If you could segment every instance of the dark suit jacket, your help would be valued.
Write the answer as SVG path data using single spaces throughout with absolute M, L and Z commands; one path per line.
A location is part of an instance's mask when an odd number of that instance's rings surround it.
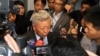
M 26 16 L 27 22 L 27 26 L 30 26 L 31 24 L 31 23 L 30 19 L 32 15 L 34 12 L 34 10 L 31 10 L 27 12 Z
M 27 25 L 26 27 L 27 22 L 25 21 L 27 21 L 25 17 L 25 13 L 24 15 L 16 15 L 16 17 L 15 24 L 16 24 L 15 28 L 16 32 L 18 35 L 22 35 L 27 32 Z
M 59 34 L 60 30 L 62 29 L 60 28 L 66 27 L 64 28 L 69 29 L 70 21 L 70 17 L 68 16 L 67 12 L 63 12 L 60 17 L 58 21 L 56 23 L 54 27 L 53 32 Z
M 50 32 L 47 36 L 48 42 L 49 45 L 53 44 L 54 40 L 55 42 L 56 37 L 53 37 L 55 36 L 51 33 Z M 35 31 L 30 31 L 24 35 L 28 36 L 27 37 L 27 40 L 33 39 L 36 40 L 36 36 L 34 32 Z
M 47 36 L 48 42 L 48 46 L 50 46 L 55 42 L 56 38 L 52 36 L 54 35 L 51 33 L 50 32 Z M 36 42 L 36 36 L 34 31 L 29 31 L 29 32 L 25 34 L 27 36 L 27 40 L 29 40 L 34 39 Z M 36 48 L 33 47 L 34 50 L 34 54 L 36 54 Z M 33 44 L 33 46 L 34 46 L 34 45 Z

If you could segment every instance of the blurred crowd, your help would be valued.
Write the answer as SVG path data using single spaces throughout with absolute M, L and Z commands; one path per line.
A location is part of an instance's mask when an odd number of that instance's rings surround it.
M 13 1 L 14 5 L 16 5 L 17 6 L 19 10 L 18 13 L 15 13 L 11 11 L 9 11 L 7 21 L 8 19 L 8 29 L 4 32 L 3 39 L 0 38 L 0 41 L 3 41 L 7 43 L 7 44 L 11 49 L 14 53 L 13 56 L 35 56 L 33 55 L 42 56 L 100 56 L 100 43 L 99 38 L 100 40 L 100 5 L 94 0 L 82 0 L 80 6 L 81 4 L 81 8 L 77 10 L 75 10 L 75 6 L 79 0 L 43 0 L 34 0 L 33 2 L 34 6 L 34 10 L 30 10 L 27 12 L 26 13 L 25 6 L 22 1 L 18 0 L 19 1 Z M 23 50 L 23 49 L 25 49 L 20 47 L 24 45 L 30 49 L 29 53 L 32 53 L 32 55 L 26 55 Z M 22 36 L 23 38 L 25 35 L 26 41 L 22 40 L 19 42 L 24 44 L 19 44 L 18 37 L 18 36 Z M 45 9 L 45 6 L 48 5 L 48 8 Z M 32 4 L 31 7 L 33 6 Z M 45 49 L 47 50 L 44 50 Z

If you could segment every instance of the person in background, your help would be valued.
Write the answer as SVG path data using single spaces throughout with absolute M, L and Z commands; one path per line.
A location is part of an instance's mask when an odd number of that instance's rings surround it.
M 85 51 L 81 46 L 77 45 L 73 42 L 69 41 L 66 40 L 61 38 L 60 40 L 59 38 L 59 41 L 54 43 L 50 48 L 51 52 L 51 54 L 50 52 L 51 56 L 88 56 L 88 55 Z
M 26 15 L 27 23 L 27 28 L 28 26 L 27 31 L 33 30 L 32 29 L 31 25 L 32 27 L 31 23 L 32 24 L 30 20 L 31 17 L 33 13 L 37 12 L 41 10 L 45 10 L 44 9 L 46 5 L 46 0 L 34 0 L 33 5 L 34 3 L 34 10 L 29 10 Z
M 65 9 L 66 9 L 68 14 L 75 10 L 75 6 L 78 0 L 68 0 L 69 2 L 65 5 Z
M 52 25 L 53 23 L 51 31 L 57 35 L 58 36 L 59 36 L 61 31 L 59 31 L 63 29 L 61 28 L 65 28 L 66 29 L 65 33 L 66 31 L 66 35 L 69 28 L 70 18 L 65 10 L 64 5 L 65 7 L 65 4 L 69 1 L 65 0 L 54 0 L 54 12 L 52 14 Z
M 34 10 L 31 10 L 27 12 L 27 19 L 31 20 L 30 19 L 31 17 L 34 12 L 38 12 L 39 10 L 43 10 L 45 8 L 46 4 L 46 0 L 34 0 L 33 5 L 34 3 Z
M 26 24 L 27 20 L 25 18 L 25 8 L 23 2 L 19 1 L 14 1 L 14 6 L 17 6 L 19 10 L 19 11 L 16 16 L 15 25 L 16 23 L 16 33 L 19 35 L 24 35 L 22 34 L 26 33 L 27 29 L 27 25 L 26 27 L 27 23 Z
M 54 11 L 54 0 L 47 0 L 48 4 L 48 8 L 47 10 L 51 15 Z
M 81 20 L 82 18 L 92 6 L 96 5 L 95 1 L 93 0 L 83 0 L 81 3 L 81 9 L 79 10 L 77 10 L 69 12 L 70 17 L 71 16 L 70 24 L 70 28 L 69 29 L 68 34 L 71 34 L 79 43 L 84 49 L 91 51 L 95 53 L 96 51 L 96 46 L 95 41 L 92 40 L 87 38 L 87 36 L 83 33 L 85 33 L 84 30 L 85 29 L 81 27 Z M 69 10 L 73 7 L 69 4 L 66 4 L 65 8 L 67 9 L 65 10 L 71 11 Z
M 70 13 L 72 9 L 72 5 L 68 4 L 65 5 L 65 10 L 66 8 L 68 15 Z
M 70 15 L 73 20 L 74 18 L 74 20 L 78 25 L 78 30 L 77 28 L 78 34 L 76 35 L 80 38 L 77 38 L 79 42 L 80 42 L 83 36 L 83 35 L 80 31 L 81 24 L 81 20 L 82 18 L 92 6 L 96 5 L 95 1 L 93 0 L 83 0 L 81 3 L 81 8 L 82 9 L 73 11 L 68 15 Z
M 93 7 L 89 10 L 89 12 L 82 18 L 82 22 L 85 24 L 82 25 L 84 28 L 85 33 L 89 39 L 91 39 L 95 41 L 97 45 L 97 52 L 96 50 L 97 55 L 99 55 L 100 56 L 100 5 L 98 5 Z
M 34 0 L 34 12 L 38 12 L 39 10 L 43 10 L 45 8 L 46 4 L 46 0 Z
M 9 12 L 8 17 L 8 25 L 7 23 L 9 30 L 9 34 L 15 38 L 16 38 L 16 34 L 17 36 L 15 29 L 16 25 L 15 22 L 16 18 L 16 14 L 13 12 Z

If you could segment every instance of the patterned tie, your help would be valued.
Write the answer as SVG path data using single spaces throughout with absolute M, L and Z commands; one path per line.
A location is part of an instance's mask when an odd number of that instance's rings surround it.
M 40 39 L 36 41 L 35 47 L 36 46 L 44 46 L 44 42 L 42 37 L 40 37 Z
M 43 36 L 42 38 L 41 36 L 39 40 L 43 40 Z
M 39 40 L 41 40 L 43 45 L 44 45 L 44 40 L 43 39 L 45 38 L 41 37 L 40 38 Z

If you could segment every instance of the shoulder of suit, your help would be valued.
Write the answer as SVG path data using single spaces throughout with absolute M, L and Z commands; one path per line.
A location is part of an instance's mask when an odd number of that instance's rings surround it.
M 70 20 L 70 17 L 68 13 L 67 12 L 63 12 L 62 15 L 62 17 L 63 15 L 65 19 L 67 16 L 67 20 L 69 18 Z
M 25 35 L 33 35 L 34 33 L 34 31 L 30 31 L 24 34 Z
M 30 10 L 26 13 L 33 13 L 34 11 L 35 10 Z

